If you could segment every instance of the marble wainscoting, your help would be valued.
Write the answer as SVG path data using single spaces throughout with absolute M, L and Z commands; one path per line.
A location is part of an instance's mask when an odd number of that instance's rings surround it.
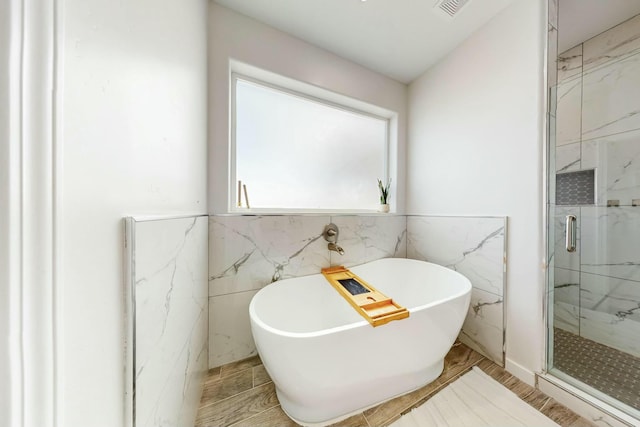
M 207 229 L 207 216 L 147 220 L 125 219 L 127 254 L 126 269 L 128 273 L 128 365 L 129 378 L 127 384 L 131 424 L 137 426 L 180 425 L 193 425 L 196 417 L 204 379 L 208 368 L 208 346 Z
M 377 259 L 391 257 L 406 257 L 406 217 L 393 215 L 346 215 L 342 216 L 288 215 L 258 216 L 221 215 L 209 217 L 209 320 L 209 367 L 213 368 L 257 354 L 250 328 L 248 307 L 252 298 L 258 290 L 274 281 L 320 273 L 320 269 L 333 265 L 353 266 Z M 342 256 L 327 249 L 327 243 L 322 236 L 325 225 L 332 222 L 339 226 L 338 244 L 346 251 Z
M 499 364 L 504 365 L 504 298 L 506 261 L 506 217 L 457 217 L 407 216 L 407 258 L 424 260 L 448 267 L 465 275 L 473 285 L 470 307 L 459 338 L 464 343 Z
M 325 225 L 331 222 L 328 216 L 209 216 L 209 258 L 210 336 L 209 367 L 212 368 L 257 354 L 251 331 L 248 310 L 250 301 L 258 290 L 274 281 L 317 273 L 323 268 L 330 266 L 330 256 L 326 243 L 321 235 Z
M 406 258 L 406 250 L 407 246 L 406 237 L 407 221 L 406 216 L 333 216 L 332 221 L 340 228 L 339 243 L 346 253 L 342 256 L 335 252 L 331 252 L 331 265 L 342 265 L 349 267 L 384 258 Z

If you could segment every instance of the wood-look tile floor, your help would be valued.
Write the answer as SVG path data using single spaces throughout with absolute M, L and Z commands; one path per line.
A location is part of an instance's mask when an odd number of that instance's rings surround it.
M 297 426 L 282 410 L 277 399 L 273 383 L 266 372 L 258 356 L 212 369 L 205 383 L 204 390 L 195 427 L 220 427 L 225 426 L 268 427 Z M 380 427 L 388 425 L 412 409 L 421 405 L 443 388 L 476 365 L 481 369 L 513 392 L 530 405 L 563 427 L 585 427 L 593 425 L 543 393 L 519 380 L 497 365 L 461 343 L 456 343 L 446 356 L 444 371 L 435 381 L 419 389 L 381 404 L 336 424 L 345 427 Z

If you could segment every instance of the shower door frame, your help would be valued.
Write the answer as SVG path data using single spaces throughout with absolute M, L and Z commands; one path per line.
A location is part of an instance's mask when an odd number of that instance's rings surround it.
M 542 328 L 544 328 L 542 371 L 536 380 L 537 385 L 541 380 L 558 390 L 565 395 L 567 401 L 582 401 L 616 421 L 631 426 L 638 422 L 639 418 L 608 402 L 609 399 L 615 399 L 578 380 L 563 372 L 551 372 L 550 364 L 553 360 L 553 347 L 550 343 L 550 335 L 554 322 L 553 312 L 555 249 L 549 246 L 555 241 L 552 208 L 555 212 L 556 207 L 551 201 L 551 195 L 555 193 L 555 150 L 557 69 L 558 47 L 558 13 L 560 0 L 547 0 L 547 39 L 546 50 L 544 54 L 546 89 L 544 95 L 544 104 L 546 108 L 544 116 L 543 148 L 542 159 L 543 168 L 542 203 L 542 243 L 544 247 L 544 275 Z M 605 396 L 604 400 L 598 395 Z

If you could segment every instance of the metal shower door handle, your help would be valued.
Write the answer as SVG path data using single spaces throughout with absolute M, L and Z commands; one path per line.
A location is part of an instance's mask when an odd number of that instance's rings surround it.
M 565 234 L 566 242 L 566 250 L 569 252 L 576 252 L 576 245 L 577 225 L 576 221 L 577 219 L 575 215 L 567 215 L 566 218 Z

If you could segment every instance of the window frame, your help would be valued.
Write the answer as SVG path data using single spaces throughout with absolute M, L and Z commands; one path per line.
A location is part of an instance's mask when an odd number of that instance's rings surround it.
M 303 82 L 276 75 L 266 72 L 257 78 L 254 73 L 238 72 L 231 67 L 230 71 L 229 100 L 229 171 L 228 194 L 228 212 L 236 214 L 276 213 L 280 214 L 299 213 L 377 213 L 377 209 L 320 209 L 284 207 L 276 208 L 248 208 L 244 206 L 240 207 L 236 205 L 237 187 L 237 182 L 236 166 L 237 162 L 236 145 L 236 89 L 238 80 L 243 81 L 273 90 L 311 102 L 343 111 L 384 121 L 385 127 L 383 154 L 383 181 L 387 182 L 390 175 L 391 141 L 392 120 L 397 120 L 397 113 L 385 109 L 380 107 Z M 249 193 L 249 201 L 251 204 L 251 198 Z

